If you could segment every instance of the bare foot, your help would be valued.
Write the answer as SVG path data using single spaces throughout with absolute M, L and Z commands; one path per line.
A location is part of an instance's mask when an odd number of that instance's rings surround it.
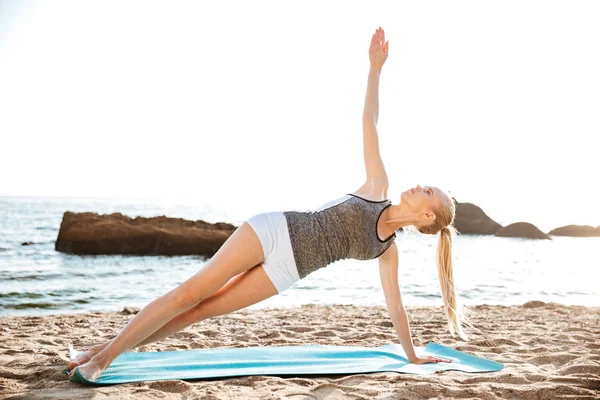
M 78 366 L 86 363 L 95 355 L 106 347 L 106 345 L 97 345 L 84 352 L 79 354 L 73 359 L 69 361 L 68 365 L 68 369 L 71 370 Z
M 99 357 L 93 356 L 90 360 L 83 364 L 77 367 L 79 371 L 87 380 L 91 381 L 95 381 L 98 376 L 108 367 L 107 363 L 103 360 L 99 359 Z M 75 369 L 71 370 L 69 375 L 69 379 L 71 379 L 74 373 Z

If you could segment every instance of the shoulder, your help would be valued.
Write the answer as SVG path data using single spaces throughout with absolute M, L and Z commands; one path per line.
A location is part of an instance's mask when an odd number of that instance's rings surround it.
M 364 199 L 372 201 L 382 201 L 387 200 L 387 193 L 388 189 L 387 180 L 375 179 L 369 179 L 360 187 L 354 191 L 349 193 L 361 197 Z
M 392 241 L 392 244 L 388 246 L 387 250 L 382 253 L 379 257 L 380 259 L 393 257 L 398 255 L 398 246 L 395 241 Z
M 380 266 L 389 265 L 396 265 L 397 267 L 398 251 L 397 246 L 394 240 L 392 243 L 378 258 L 380 262 Z

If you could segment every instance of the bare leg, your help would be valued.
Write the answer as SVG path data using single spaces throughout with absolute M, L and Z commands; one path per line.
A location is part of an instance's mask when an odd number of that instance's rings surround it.
M 239 275 L 226 284 L 222 289 L 187 312 L 175 318 L 161 329 L 137 345 L 140 346 L 163 339 L 195 323 L 205 319 L 230 313 L 245 308 L 278 294 L 277 290 L 268 277 L 261 264 L 257 266 Z
M 240 274 L 233 278 L 217 292 L 189 310 L 177 316 L 144 340 L 133 347 L 139 347 L 165 338 L 183 329 L 192 324 L 211 317 L 227 314 L 246 307 L 264 300 L 277 294 L 276 289 L 264 271 L 263 266 L 260 264 Z M 86 362 L 110 344 L 113 339 L 102 344 L 96 345 L 69 363 L 69 370 L 77 366 Z
M 216 292 L 234 276 L 248 270 L 264 260 L 264 256 L 260 240 L 250 225 L 244 222 L 227 240 L 202 270 L 168 293 L 155 300 L 142 309 L 110 343 L 86 363 L 76 368 L 87 379 L 92 381 L 119 356 L 147 338 L 178 315 L 191 309 L 196 305 Z

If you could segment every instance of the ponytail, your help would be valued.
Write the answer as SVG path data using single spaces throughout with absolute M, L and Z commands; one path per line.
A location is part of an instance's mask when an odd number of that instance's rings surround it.
M 470 327 L 474 328 L 467 315 L 470 314 L 470 310 L 464 307 L 461 303 L 456 293 L 453 274 L 452 253 L 453 234 L 454 226 L 450 225 L 440 230 L 437 249 L 437 256 L 438 276 L 440 284 L 441 292 L 450 333 L 453 338 L 457 334 L 463 340 L 468 341 L 469 337 L 463 329 L 462 324 L 468 325 Z

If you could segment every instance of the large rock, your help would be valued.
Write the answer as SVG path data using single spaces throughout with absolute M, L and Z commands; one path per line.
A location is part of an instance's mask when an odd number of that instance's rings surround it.
M 532 224 L 524 222 L 519 222 L 508 225 L 496 233 L 496 236 L 503 237 L 517 237 L 524 238 L 545 239 L 549 239 L 551 238 Z
M 549 235 L 560 236 L 583 237 L 591 237 L 600 236 L 600 226 L 595 228 L 591 226 L 585 225 L 568 225 L 554 229 L 548 233 Z
M 480 207 L 470 203 L 460 203 L 455 201 L 456 203 L 456 213 L 454 221 L 454 225 L 460 234 L 479 234 L 490 235 L 495 233 L 503 227 L 486 215 Z
M 212 256 L 235 230 L 235 226 L 225 223 L 217 223 L 213 224 L 203 221 L 193 221 L 162 216 L 149 218 L 141 217 L 132 218 L 118 213 L 107 215 L 101 215 L 90 212 L 81 213 L 65 212 L 55 246 L 56 251 L 78 254 L 179 255 L 195 255 Z

